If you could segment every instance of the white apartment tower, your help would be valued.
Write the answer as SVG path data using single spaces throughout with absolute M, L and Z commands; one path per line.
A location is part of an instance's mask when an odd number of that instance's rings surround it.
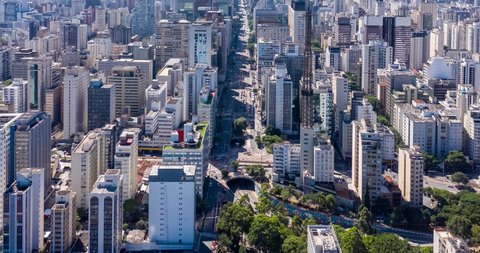
M 93 188 L 89 196 L 89 223 L 88 227 L 89 235 L 89 252 L 94 253 L 108 252 L 119 253 L 121 249 L 122 243 L 123 208 L 122 187 L 122 176 L 119 169 L 108 169 L 105 173 L 105 175 L 101 175 L 95 183 Z
M 71 175 L 72 179 L 72 190 L 77 193 L 76 200 L 76 207 L 88 208 L 88 194 L 93 188 L 93 186 L 97 178 L 105 172 L 106 168 L 105 152 L 106 148 L 106 143 L 104 134 L 100 131 L 94 131 L 89 132 L 75 149 L 72 153 L 71 169 L 72 167 Z
M 121 174 L 123 177 L 123 185 L 122 198 L 125 200 L 130 198 L 134 196 L 136 189 L 137 166 L 138 152 L 138 145 L 139 137 L 138 137 L 140 130 L 137 128 L 125 129 L 121 134 L 118 142 L 116 146 L 114 160 L 115 168 L 120 170 Z
M 340 115 L 340 113 L 347 109 L 348 107 L 348 95 L 349 89 L 348 84 L 348 80 L 342 76 L 339 75 L 335 75 L 332 80 L 333 101 L 335 120 L 335 130 L 338 131 L 339 129 L 339 124 L 341 124 Z
M 189 58 L 188 63 L 189 67 L 195 67 L 196 64 L 201 63 L 209 65 L 207 66 L 212 66 L 212 48 L 213 44 L 212 37 L 212 21 L 199 20 L 194 22 L 190 27 L 189 34 Z
M 76 66 L 78 67 L 72 67 L 65 70 L 63 94 L 63 134 L 65 139 L 69 139 L 73 135 L 79 132 L 83 132 L 87 130 L 88 106 L 88 88 L 90 81 L 89 73 L 85 68 Z
M 367 94 L 376 95 L 376 85 L 377 69 L 381 69 L 386 68 L 392 63 L 393 57 L 393 48 L 385 42 L 381 41 L 370 41 L 368 45 L 362 45 L 362 57 L 363 61 L 362 66 L 362 90 Z
M 16 181 L 3 193 L 4 203 L 9 208 L 3 208 L 3 239 L 2 252 L 37 252 L 42 250 L 44 246 L 43 236 L 44 234 L 44 179 L 44 168 L 24 168 L 16 173 Z
M 480 162 L 480 106 L 476 105 L 472 105 L 467 111 L 464 115 L 464 124 L 463 122 L 464 130 L 464 149 L 465 153 L 468 157 L 474 161 L 476 168 Z
M 195 232 L 195 177 L 196 165 L 166 165 L 164 166 L 154 166 L 151 171 L 149 178 L 149 240 L 158 244 L 166 244 L 170 245 L 170 249 L 192 249 L 194 244 Z
M 423 207 L 423 185 L 424 163 L 423 156 L 418 146 L 411 148 L 400 148 L 398 154 L 398 184 L 400 189 L 402 193 L 402 200 L 413 207 Z
M 270 76 L 266 89 L 265 100 L 266 105 L 267 125 L 271 125 L 279 129 L 282 133 L 291 134 L 294 129 L 293 115 L 293 111 L 292 107 L 294 98 L 294 92 L 293 81 L 287 73 L 287 69 L 285 64 L 277 64 L 275 68 L 275 73 Z
M 273 166 L 274 172 L 282 177 L 286 175 L 299 176 L 300 174 L 300 145 L 296 144 L 286 143 L 280 144 L 273 144 Z
M 218 78 L 218 71 L 216 67 L 211 67 L 206 64 L 198 64 L 194 67 L 184 72 L 183 86 L 184 84 L 183 91 L 183 111 L 184 115 L 183 116 L 184 120 L 192 120 L 192 116 L 198 116 L 198 108 L 199 108 L 201 92 L 203 88 L 207 88 L 209 92 L 210 91 L 215 91 L 217 86 Z
M 334 149 L 329 140 L 327 139 L 320 139 L 318 143 L 314 148 L 314 174 L 313 174 L 315 181 L 319 182 L 328 183 L 334 183 Z
M 28 83 L 26 80 L 15 78 L 10 86 L 3 87 L 3 99 L 4 103 L 9 105 L 9 113 L 21 113 L 26 111 L 27 107 L 27 93 Z
M 368 120 L 363 119 L 360 121 L 353 121 L 352 124 L 352 175 L 352 181 L 358 196 L 363 202 L 366 198 L 366 194 L 368 191 L 371 206 L 374 206 L 376 198 L 380 196 L 380 188 L 382 176 L 382 138 L 374 129 L 373 124 Z
M 75 196 L 76 198 L 76 193 L 69 190 L 63 190 L 56 192 L 55 203 L 52 208 L 51 225 L 52 238 L 51 243 L 51 252 L 56 253 L 67 252 L 70 248 L 74 242 L 76 237 L 76 203 Z

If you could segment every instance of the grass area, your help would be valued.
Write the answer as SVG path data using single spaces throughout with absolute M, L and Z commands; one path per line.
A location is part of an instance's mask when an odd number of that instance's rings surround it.
M 206 122 L 199 122 L 195 128 L 196 133 L 197 132 L 200 132 L 199 145 L 195 148 L 198 149 L 199 149 L 203 147 L 203 138 L 205 137 L 206 131 L 208 127 L 208 123 Z M 165 145 L 163 148 L 163 150 L 171 150 L 182 149 L 186 149 L 182 146 L 177 146 L 169 145 Z

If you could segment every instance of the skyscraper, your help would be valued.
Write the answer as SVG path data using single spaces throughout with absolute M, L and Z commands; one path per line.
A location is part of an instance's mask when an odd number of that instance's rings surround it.
M 56 192 L 55 203 L 51 209 L 52 210 L 51 223 L 51 231 L 52 235 L 51 246 L 51 252 L 56 253 L 67 252 L 70 248 L 75 240 L 76 232 L 76 193 L 69 190 L 61 190 Z
M 63 22 L 61 33 L 61 45 L 63 50 L 70 47 L 74 47 L 80 49 L 80 31 L 79 24 L 68 22 L 64 23 Z
M 97 79 L 93 79 L 90 83 L 88 90 L 88 130 L 90 130 L 103 127 L 106 124 L 112 123 L 115 119 L 115 86 L 111 84 L 104 84 L 101 80 Z
M 184 120 L 191 120 L 193 116 L 198 115 L 198 109 L 200 102 L 201 91 L 205 88 L 207 90 L 204 92 L 216 91 L 217 84 L 218 80 L 218 71 L 216 67 L 212 67 L 206 64 L 198 64 L 193 68 L 188 69 L 184 74 L 183 84 L 184 86 L 183 93 L 183 114 Z
M 138 35 L 143 38 L 148 38 L 155 33 L 155 0 L 137 0 L 135 3 L 135 8 L 133 11 L 132 28 L 132 32 Z
M 370 206 L 374 206 L 376 198 L 380 196 L 380 188 L 382 177 L 382 139 L 380 135 L 376 133 L 373 124 L 370 120 L 363 119 L 360 121 L 353 121 L 352 124 L 353 131 L 352 132 L 352 181 L 358 196 L 363 201 L 369 201 Z
M 411 17 L 383 17 L 383 38 L 387 43 L 387 44 L 393 48 L 393 59 L 401 63 L 409 64 L 410 48 L 410 40 L 412 36 Z
M 398 181 L 399 187 L 402 193 L 402 197 L 404 202 L 413 207 L 423 207 L 423 185 L 424 163 L 424 159 L 421 151 L 418 146 L 415 146 L 411 148 L 400 148 L 398 152 Z
M 142 114 L 144 110 L 143 109 L 145 105 L 145 91 L 147 87 L 145 76 L 138 67 L 130 66 L 126 66 L 124 67 L 113 67 L 111 74 L 107 78 L 107 83 L 113 85 L 115 88 L 115 115 L 118 116 L 128 113 L 132 116 L 136 117 Z
M 105 172 L 105 175 L 99 176 L 92 190 L 89 195 L 89 221 L 88 225 L 89 237 L 89 251 L 93 253 L 110 252 L 120 252 L 122 244 L 123 207 L 122 188 L 122 177 L 120 170 L 110 169 Z
M 45 189 L 50 188 L 50 181 L 52 176 L 51 169 L 51 154 L 50 150 L 51 144 L 51 116 L 43 112 L 31 111 L 21 115 L 17 120 L 14 136 L 14 152 L 15 170 L 18 171 L 24 168 L 44 168 L 45 184 Z
M 0 45 L 0 81 L 4 81 L 10 79 L 11 77 L 11 59 L 12 57 L 11 52 L 11 48 L 5 47 L 2 48 Z
M 343 49 L 344 48 L 348 48 L 352 43 L 352 27 L 350 17 L 342 16 L 336 16 L 336 21 L 334 25 L 334 39 L 335 45 Z M 335 1 L 338 2 L 342 2 L 340 1 Z
M 362 45 L 362 57 L 363 61 L 362 68 L 362 90 L 367 94 L 376 95 L 376 83 L 377 69 L 385 68 L 392 63 L 393 55 L 393 50 L 391 46 L 388 46 L 386 42 L 378 41 L 370 41 L 368 45 Z
M 65 139 L 69 139 L 75 134 L 79 132 L 86 132 L 87 128 L 87 117 L 88 119 L 87 102 L 88 98 L 87 91 L 90 79 L 89 73 L 85 68 L 76 66 L 77 67 L 70 67 L 65 70 L 64 82 L 63 109 L 63 135 Z
M 140 129 L 133 128 L 124 130 L 121 134 L 115 150 L 114 165 L 115 168 L 120 170 L 123 177 L 122 196 L 123 199 L 126 200 L 134 196 L 136 188 L 137 167 L 138 151 L 138 146 L 139 136 Z
M 303 52 L 305 42 L 306 32 L 306 17 L 307 13 L 306 13 L 308 1 L 300 0 L 293 0 L 288 7 L 288 22 L 290 29 L 290 36 L 293 42 L 301 45 L 301 52 Z
M 268 85 L 265 90 L 265 98 L 267 121 L 267 125 L 271 125 L 279 129 L 286 134 L 291 134 L 293 131 L 293 116 L 292 105 L 295 98 L 293 92 L 293 83 L 287 72 L 286 65 L 284 64 L 276 64 L 274 74 L 269 78 Z
M 154 198 L 149 198 L 149 240 L 158 244 L 163 244 L 180 245 L 181 249 L 185 247 L 193 248 L 195 235 L 195 177 L 196 165 L 166 165 L 164 166 L 154 166 L 149 176 L 149 192 L 150 196 L 157 196 Z
M 207 64 L 208 66 L 212 66 L 212 49 L 213 45 L 212 38 L 212 28 L 213 22 L 205 20 L 197 20 L 190 26 L 189 35 L 189 56 L 188 63 L 189 67 L 194 67 L 197 63 Z
M 157 23 L 155 38 L 155 55 L 156 53 L 155 62 L 155 73 L 162 69 L 167 61 L 172 58 L 181 58 L 188 59 L 189 55 L 189 31 L 190 23 L 185 20 L 181 20 L 177 22 L 174 22 L 166 20 L 162 20 Z
M 95 182 L 99 175 L 103 174 L 106 169 L 105 154 L 105 138 L 102 132 L 98 129 L 97 131 L 90 131 L 80 143 L 72 152 L 71 167 L 72 169 L 71 176 L 73 180 L 71 186 L 73 191 L 77 192 L 76 202 L 76 206 L 84 208 L 88 207 L 88 194 L 92 189 Z
M 42 251 L 44 246 L 43 242 L 44 220 L 44 170 L 40 168 L 24 168 L 16 173 L 16 181 L 3 193 L 4 203 L 8 208 L 3 209 L 3 239 L 2 252 L 37 252 Z
M 10 186 L 14 182 L 15 176 L 15 162 L 11 152 L 15 148 L 13 140 L 14 140 L 14 133 L 16 121 L 22 114 L 0 114 L 0 191 L 2 194 L 0 194 L 0 210 L 3 210 L 3 194 L 6 188 Z M 2 227 L 3 220 L 0 218 L 0 227 Z
M 52 57 L 40 57 L 38 58 L 33 58 L 28 61 L 28 110 L 45 110 L 46 94 L 45 90 L 51 88 L 52 84 Z
M 316 182 L 330 183 L 334 183 L 334 149 L 329 140 L 327 139 L 320 139 L 318 143 L 314 148 L 314 171 L 313 176 Z

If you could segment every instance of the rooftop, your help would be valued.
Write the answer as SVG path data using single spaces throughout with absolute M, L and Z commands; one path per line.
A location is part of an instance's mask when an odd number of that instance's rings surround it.
M 194 132 L 199 133 L 199 137 L 196 146 L 189 146 L 181 145 L 185 143 L 183 142 L 173 145 L 165 145 L 163 149 L 164 150 L 169 150 L 184 149 L 188 148 L 193 149 L 198 149 L 202 148 L 203 144 L 203 140 L 208 126 L 208 123 L 206 122 L 201 122 L 194 126 Z
M 317 253 L 326 252 L 335 252 L 342 253 L 335 233 L 332 226 L 328 225 L 313 225 L 308 227 L 308 236 L 309 244 L 312 243 L 314 247 L 313 252 Z
M 116 192 L 117 188 L 121 181 L 121 177 L 120 170 L 116 169 L 108 169 L 105 173 L 105 175 L 101 175 L 97 180 L 94 185 L 93 190 L 92 188 L 91 194 L 102 194 Z
M 196 167 L 195 165 L 164 165 L 160 166 L 156 166 L 152 167 L 149 177 L 149 182 L 171 182 L 190 181 L 194 182 L 195 178 L 194 178 Z

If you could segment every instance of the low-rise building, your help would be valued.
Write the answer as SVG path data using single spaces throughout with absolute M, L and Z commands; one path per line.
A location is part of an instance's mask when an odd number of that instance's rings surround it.
M 307 241 L 308 253 L 342 253 L 337 237 L 333 228 L 331 225 L 310 225 L 307 229 Z

